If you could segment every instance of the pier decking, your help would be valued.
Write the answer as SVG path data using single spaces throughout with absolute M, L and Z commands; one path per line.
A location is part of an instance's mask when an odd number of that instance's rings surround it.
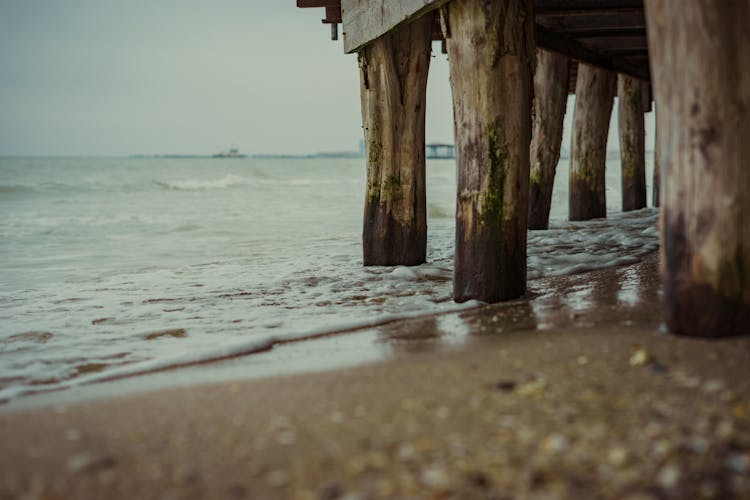
M 538 47 L 561 53 L 573 58 L 643 79 L 649 80 L 648 48 L 643 0 L 534 0 L 534 10 L 536 43 Z M 382 22 L 370 31 L 361 31 L 358 25 L 344 31 L 344 46 L 347 53 L 353 52 L 369 41 L 367 37 L 373 34 L 382 34 L 404 22 L 418 15 L 418 6 L 435 9 L 446 1 L 433 1 L 369 2 L 365 0 L 356 2 L 344 0 L 344 4 L 354 11 L 346 14 L 347 22 L 358 23 L 370 8 L 370 3 L 381 5 L 387 10 L 393 4 L 401 10 L 388 16 L 383 14 L 383 19 L 393 19 L 389 22 Z M 345 21 L 342 12 L 342 0 L 297 0 L 297 6 L 303 8 L 317 7 L 324 9 L 323 23 L 335 26 Z M 439 10 L 431 12 L 436 22 L 436 28 L 433 33 L 433 40 L 446 41 L 441 28 Z M 369 19 L 368 25 L 376 23 Z
M 454 300 L 476 299 L 492 302 L 514 298 L 525 293 L 526 227 L 546 228 L 555 166 L 559 157 L 564 96 L 574 89 L 577 95 L 571 151 L 570 218 L 580 220 L 606 216 L 604 197 L 605 147 L 613 97 L 619 93 L 620 137 L 622 146 L 623 210 L 639 209 L 645 202 L 643 115 L 655 100 L 658 109 L 655 180 L 661 212 L 662 263 L 667 324 L 675 333 L 710 337 L 750 332 L 750 198 L 745 192 L 750 186 L 750 120 L 747 115 L 750 104 L 750 1 L 598 0 L 297 0 L 298 7 L 325 7 L 324 24 L 342 25 L 344 52 L 358 53 L 368 174 L 363 240 L 366 265 L 416 264 L 423 261 L 426 236 L 424 181 L 424 97 L 432 40 L 441 40 L 450 61 L 458 176 L 454 286 Z

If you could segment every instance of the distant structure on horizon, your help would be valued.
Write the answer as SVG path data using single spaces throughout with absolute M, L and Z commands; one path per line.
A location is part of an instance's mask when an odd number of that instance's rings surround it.
M 425 157 L 431 159 L 451 159 L 455 158 L 455 145 L 448 143 L 429 143 L 425 145 Z M 357 151 L 329 151 L 319 152 L 309 155 L 301 155 L 305 157 L 342 158 L 361 158 L 366 156 L 365 151 L 365 143 L 363 139 L 360 139 Z M 264 155 L 267 156 L 278 156 L 276 155 Z M 265 156 L 263 155 L 253 155 L 256 156 Z
M 215 158 L 246 158 L 247 155 L 239 153 L 239 149 L 234 146 L 232 146 L 228 151 L 223 150 L 216 154 L 211 157 Z
M 455 158 L 455 148 L 454 144 L 444 143 L 430 143 L 425 145 L 426 151 L 426 158 L 431 159 L 451 159 Z

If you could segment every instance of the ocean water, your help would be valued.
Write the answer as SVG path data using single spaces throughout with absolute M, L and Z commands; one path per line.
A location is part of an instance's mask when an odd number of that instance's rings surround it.
M 476 302 L 455 305 L 451 298 L 456 164 L 451 160 L 428 160 L 428 263 L 417 267 L 362 267 L 360 244 L 365 178 L 362 159 L 266 159 L 0 158 L 0 401 L 30 393 L 262 349 L 281 339 L 302 338 L 327 332 L 377 324 L 397 318 L 478 306 Z M 632 262 L 657 248 L 656 210 L 646 209 L 625 215 L 620 213 L 619 162 L 608 160 L 608 219 L 581 223 L 567 223 L 567 160 L 560 161 L 553 202 L 551 230 L 529 232 L 529 278 L 569 273 Z

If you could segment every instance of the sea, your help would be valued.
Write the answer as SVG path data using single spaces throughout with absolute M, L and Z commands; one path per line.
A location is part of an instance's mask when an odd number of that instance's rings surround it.
M 457 305 L 452 299 L 452 278 L 456 176 L 454 160 L 427 160 L 428 234 L 428 263 L 414 267 L 362 267 L 361 240 L 365 185 L 363 158 L 46 158 L 1 157 L 0 162 L 0 403 L 23 395 L 258 351 L 286 339 L 303 339 L 322 334 L 377 325 L 397 319 L 481 306 L 477 301 Z M 568 160 L 559 161 L 549 231 L 529 231 L 528 275 L 531 280 L 635 262 L 658 247 L 657 211 L 652 208 L 621 214 L 620 161 L 612 155 L 607 163 L 607 219 L 572 223 L 567 221 Z M 650 184 L 652 164 L 649 154 L 647 177 Z

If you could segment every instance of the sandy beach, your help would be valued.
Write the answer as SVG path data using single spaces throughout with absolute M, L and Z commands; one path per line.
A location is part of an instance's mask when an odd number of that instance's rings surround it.
M 235 499 L 284 500 L 590 500 L 750 499 L 750 140 L 750 1 L 670 0 L 307 0 L 267 2 L 99 2 L 0 2 L 0 395 L 0 500 Z
M 528 299 L 464 312 L 396 322 L 370 331 L 282 347 L 266 354 L 265 371 L 252 373 L 253 357 L 194 368 L 203 373 L 232 371 L 234 379 L 212 384 L 210 375 L 179 386 L 121 391 L 122 381 L 98 385 L 100 397 L 42 396 L 33 404 L 9 406 L 0 411 L 0 498 L 291 498 L 295 499 L 446 498 L 749 498 L 750 489 L 750 337 L 711 341 L 671 336 L 660 325 L 660 290 L 655 253 L 639 264 L 530 283 Z M 335 352 L 338 345 L 348 346 L 327 365 L 301 362 L 327 351 Z M 295 359 L 309 369 L 294 374 Z M 360 339 L 353 344 L 336 344 L 346 337 Z M 179 370 L 167 375 L 180 380 Z

